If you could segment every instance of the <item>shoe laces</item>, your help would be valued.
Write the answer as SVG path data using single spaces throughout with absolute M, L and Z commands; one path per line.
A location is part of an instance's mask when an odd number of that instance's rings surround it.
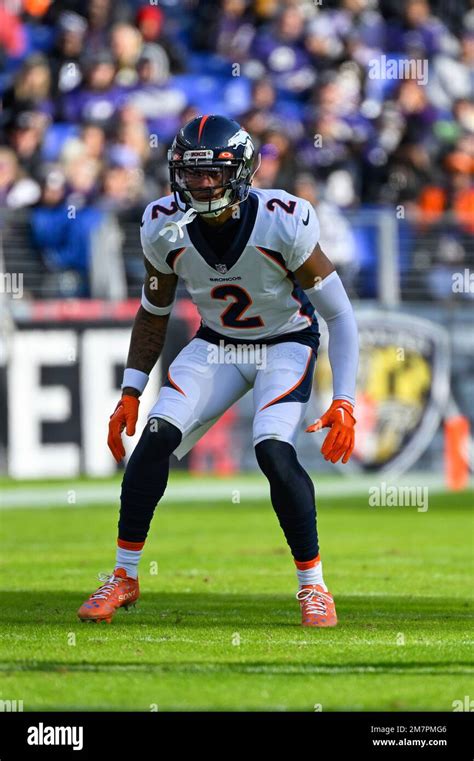
M 331 596 L 313 588 L 302 588 L 297 592 L 296 597 L 299 601 L 304 603 L 307 611 L 309 614 L 320 615 L 327 615 L 327 603 L 331 603 Z
M 112 593 L 119 583 L 123 580 L 121 577 L 117 577 L 112 574 L 103 573 L 99 573 L 98 576 L 99 580 L 104 583 L 98 588 L 96 592 L 92 594 L 90 599 L 105 599 Z

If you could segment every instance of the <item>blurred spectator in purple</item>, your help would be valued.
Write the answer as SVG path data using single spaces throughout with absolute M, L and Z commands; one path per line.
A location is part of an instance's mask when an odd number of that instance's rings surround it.
M 221 0 L 217 3 L 213 0 L 201 0 L 194 10 L 191 34 L 191 46 L 193 50 L 202 51 L 217 52 L 225 58 L 231 58 L 228 54 L 230 49 L 237 58 L 231 59 L 237 62 L 242 61 L 247 51 L 246 38 L 242 40 L 244 47 L 240 52 L 235 45 L 235 38 L 239 35 L 239 31 L 248 21 L 252 27 L 254 20 L 249 0 Z M 226 51 L 225 42 L 230 46 Z M 254 33 L 254 29 L 252 29 L 252 38 Z
M 453 43 L 453 39 L 444 23 L 439 18 L 432 15 L 428 0 L 406 0 L 403 7 L 403 14 L 401 19 L 392 21 L 386 28 L 385 48 L 388 52 L 403 53 L 422 58 L 430 58 L 434 55 L 450 48 Z
M 221 11 L 217 17 L 216 29 L 213 33 L 212 38 L 217 53 L 233 62 L 241 62 L 247 59 L 250 46 L 255 34 L 255 30 L 249 10 L 249 0 L 221 0 Z
M 244 123 L 256 141 L 260 140 L 264 132 L 270 129 L 279 129 L 289 135 L 293 141 L 301 137 L 303 132 L 301 120 L 297 118 L 298 111 L 289 112 L 284 103 L 277 98 L 275 89 L 268 77 L 254 81 L 252 88 L 252 108 L 236 118 Z
M 365 154 L 366 166 L 362 180 L 362 198 L 370 202 L 397 203 L 409 203 L 414 201 L 423 183 L 430 181 L 434 172 L 438 172 L 436 160 L 440 147 L 437 131 L 444 128 L 442 119 L 451 119 L 450 114 L 443 114 L 428 101 L 426 87 L 421 86 L 414 80 L 404 80 L 399 85 L 392 98 L 383 102 L 381 115 L 375 123 L 376 129 L 375 139 L 371 141 Z
M 340 8 L 329 9 L 324 12 L 319 12 L 308 25 L 306 40 L 306 46 L 318 68 L 328 68 L 344 58 L 350 57 L 364 67 L 373 56 L 380 54 L 385 32 L 385 22 L 372 3 L 367 0 L 343 0 Z
M 298 163 L 302 167 L 317 169 L 321 177 L 328 178 L 333 171 L 343 169 L 350 172 L 349 182 L 352 186 L 352 191 L 342 193 L 344 198 L 351 197 L 351 204 L 360 193 L 361 173 L 360 157 L 374 130 L 371 124 L 359 111 L 360 89 L 359 80 L 351 68 L 338 74 L 325 74 L 318 92 L 312 120 L 308 122 L 306 137 L 299 144 L 297 150 Z
M 108 51 L 104 50 L 89 57 L 82 62 L 85 75 L 85 81 L 80 87 L 63 96 L 63 113 L 66 120 L 72 122 L 95 122 L 104 126 L 111 125 L 115 113 L 125 100 L 126 89 L 114 83 L 114 79 L 116 71 L 115 64 L 112 56 Z
M 300 167 L 319 168 L 323 173 L 328 173 L 336 166 L 344 164 L 352 159 L 349 144 L 351 135 L 351 131 L 348 125 L 333 114 L 321 114 L 313 123 L 308 135 L 297 145 L 297 157 Z
M 120 0 L 87 0 L 85 14 L 88 20 L 87 49 L 90 52 L 97 52 L 108 48 L 110 31 L 113 25 L 119 22 L 130 20 L 131 12 L 129 4 Z
M 73 11 L 64 11 L 59 16 L 57 24 L 57 35 L 54 48 L 50 55 L 49 59 L 55 96 L 69 92 L 80 85 L 82 81 L 81 58 L 83 54 L 87 30 L 87 20 Z
M 104 172 L 101 192 L 98 202 L 98 206 L 105 210 L 118 212 L 136 206 L 140 208 L 145 202 L 144 174 L 137 154 L 128 146 L 116 144 L 110 150 L 108 154 L 108 162 Z
M 395 102 L 397 109 L 402 116 L 405 122 L 405 127 L 404 136 L 411 141 L 429 144 L 433 142 L 433 127 L 440 115 L 439 111 L 428 99 L 426 88 L 420 85 L 414 80 L 403 80 L 399 87 Z
M 311 55 L 313 63 L 319 71 L 326 68 L 333 66 L 335 62 L 342 59 L 344 51 L 344 45 L 338 33 L 337 24 L 337 11 L 333 10 L 329 10 L 325 13 L 318 13 L 316 17 L 309 23 L 306 31 L 305 40 L 306 48 Z
M 307 92 L 315 82 L 316 74 L 308 53 L 303 46 L 303 38 L 305 19 L 301 9 L 297 6 L 291 6 L 284 9 L 278 17 L 277 21 L 257 34 L 251 46 L 250 55 L 251 60 L 244 72 L 252 71 L 253 76 L 263 76 L 267 70 L 276 87 L 280 90 L 295 94 Z
M 180 115 L 187 104 L 187 99 L 182 90 L 175 86 L 169 76 L 169 62 L 166 52 L 160 45 L 152 44 L 145 44 L 137 64 L 138 82 L 128 96 L 127 103 L 136 109 L 145 117 L 150 134 L 154 134 L 159 140 L 170 141 L 180 126 Z

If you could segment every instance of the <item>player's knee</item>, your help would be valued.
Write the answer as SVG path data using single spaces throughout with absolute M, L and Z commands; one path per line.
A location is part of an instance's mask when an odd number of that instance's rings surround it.
M 180 430 L 174 425 L 168 421 L 158 417 L 149 418 L 138 443 L 134 450 L 130 462 L 133 460 L 152 462 L 157 462 L 168 458 L 177 447 L 181 441 L 182 435 Z
M 297 462 L 295 450 L 292 445 L 287 442 L 274 439 L 264 439 L 255 445 L 256 458 L 260 468 L 270 481 L 276 482 L 280 481 L 285 482 L 288 478 L 289 473 L 295 466 Z
M 152 456 L 158 459 L 162 459 L 170 456 L 180 443 L 182 438 L 182 433 L 177 427 L 165 419 L 158 417 L 150 417 L 144 431 L 144 436 L 146 436 L 146 444 Z

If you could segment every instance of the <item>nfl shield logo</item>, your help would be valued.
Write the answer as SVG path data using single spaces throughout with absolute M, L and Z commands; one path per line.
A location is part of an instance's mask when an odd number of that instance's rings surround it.
M 227 266 L 224 264 L 216 264 L 215 267 L 218 272 L 222 274 L 228 273 L 227 272 Z

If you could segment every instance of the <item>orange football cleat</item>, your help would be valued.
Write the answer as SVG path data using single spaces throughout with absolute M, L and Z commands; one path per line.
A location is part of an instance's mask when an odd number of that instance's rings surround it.
M 300 603 L 302 615 L 302 626 L 326 627 L 337 626 L 337 618 L 334 600 L 330 592 L 326 592 L 321 585 L 305 585 L 297 592 L 296 597 Z
M 116 568 L 112 575 L 99 574 L 99 579 L 104 582 L 78 610 L 78 617 L 84 622 L 94 622 L 98 623 L 104 621 L 110 624 L 117 609 L 121 607 L 127 609 L 135 604 L 139 597 L 139 586 L 138 579 L 129 578 L 124 568 Z

